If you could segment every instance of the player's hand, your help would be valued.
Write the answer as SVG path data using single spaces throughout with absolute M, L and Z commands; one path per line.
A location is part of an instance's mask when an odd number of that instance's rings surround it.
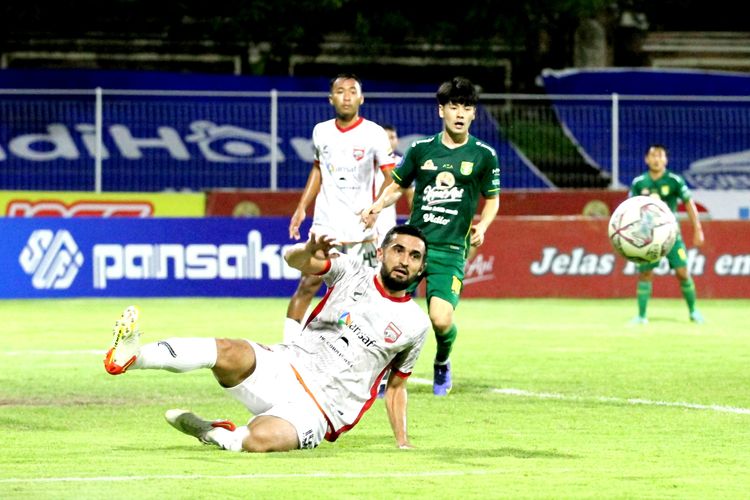
M 704 235 L 702 228 L 698 227 L 694 232 L 693 239 L 693 246 L 698 247 L 702 246 L 705 240 Z
M 475 247 L 478 247 L 482 245 L 484 241 L 485 228 L 477 224 L 472 226 L 470 230 L 470 244 Z
M 334 237 L 326 235 L 321 235 L 319 236 L 312 232 L 310 232 L 309 238 L 305 246 L 305 250 L 312 256 L 317 259 L 322 260 L 329 259 L 335 256 L 330 254 L 331 250 L 335 248 L 337 243 Z
M 291 239 L 298 240 L 301 238 L 300 234 L 299 229 L 302 223 L 306 217 L 305 211 L 297 208 L 292 216 L 289 227 L 289 236 Z
M 364 226 L 365 229 L 369 229 L 373 227 L 381 210 L 377 205 L 378 204 L 374 204 L 368 208 L 364 209 L 359 213 L 361 222 Z

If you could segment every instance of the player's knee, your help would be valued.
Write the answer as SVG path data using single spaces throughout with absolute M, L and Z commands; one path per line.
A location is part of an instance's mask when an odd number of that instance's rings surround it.
M 225 387 L 232 387 L 238 385 L 254 371 L 255 365 L 255 357 L 253 349 L 247 341 L 232 339 L 216 339 L 217 353 L 217 359 L 213 368 L 213 372 L 220 384 Z
M 452 315 L 436 315 L 434 316 L 430 316 L 431 321 L 434 331 L 440 334 L 447 332 L 451 327 L 453 323 Z
M 269 425 L 259 425 L 250 427 L 250 434 L 243 440 L 243 449 L 248 452 L 261 453 L 279 451 L 287 451 L 295 449 L 299 447 L 296 435 L 290 436 L 285 432 L 281 432 L 273 426 Z

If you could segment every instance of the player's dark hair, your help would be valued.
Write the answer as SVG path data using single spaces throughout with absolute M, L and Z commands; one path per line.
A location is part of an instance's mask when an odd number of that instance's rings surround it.
M 441 84 L 436 94 L 439 105 L 445 105 L 448 103 L 475 106 L 479 99 L 478 94 L 474 85 L 469 79 L 459 76 L 452 79 Z
M 359 85 L 362 90 L 362 82 L 360 78 L 356 74 L 344 72 L 345 73 L 340 73 L 330 80 L 329 85 L 329 91 L 333 91 L 333 87 L 337 80 L 342 79 L 352 79 L 356 81 Z
M 655 143 L 650 145 L 647 149 L 646 154 L 652 149 L 659 149 L 663 150 L 668 156 L 669 152 L 668 149 L 663 144 Z
M 383 249 L 399 234 L 404 234 L 416 237 L 423 241 L 425 248 L 425 257 L 427 250 L 428 244 L 426 239 L 422 230 L 415 226 L 407 224 L 403 224 L 401 225 L 397 225 L 393 227 L 388 231 L 383 239 L 381 246 Z
M 389 131 L 397 132 L 397 129 L 395 125 L 388 123 L 381 125 L 384 130 Z

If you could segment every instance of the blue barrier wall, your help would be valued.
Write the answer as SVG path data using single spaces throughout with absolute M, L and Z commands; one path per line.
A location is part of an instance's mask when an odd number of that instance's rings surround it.
M 137 219 L 99 218 L 64 219 L 50 218 L 0 218 L 0 231 L 3 235 L 0 247 L 0 261 L 3 271 L 0 281 L 0 298 L 123 297 L 197 296 L 288 297 L 295 291 L 300 273 L 285 264 L 281 254 L 286 246 L 296 243 L 288 239 L 288 218 Z M 308 232 L 309 220 L 303 228 L 303 235 Z
M 715 71 L 610 68 L 606 69 L 547 71 L 543 74 L 545 90 L 551 94 L 559 120 L 571 138 L 596 167 L 612 172 L 612 101 L 607 97 L 614 93 L 619 94 L 618 117 L 618 137 L 619 181 L 628 186 L 632 179 L 645 171 L 644 156 L 649 145 L 656 143 L 665 145 L 669 151 L 669 169 L 685 176 L 691 187 L 707 189 L 750 189 L 750 75 Z M 579 96 L 599 96 L 606 99 L 583 99 Z M 567 96 L 578 96 L 574 101 Z

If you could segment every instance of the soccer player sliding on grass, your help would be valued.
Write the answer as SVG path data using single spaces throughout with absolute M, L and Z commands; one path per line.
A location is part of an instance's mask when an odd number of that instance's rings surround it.
M 254 416 L 246 426 L 235 426 L 232 422 L 206 420 L 186 410 L 171 409 L 164 416 L 173 427 L 206 443 L 234 451 L 264 452 L 316 447 L 323 439 L 334 441 L 343 433 L 354 427 L 376 398 L 378 385 L 385 372 L 390 370 L 385 399 L 387 414 L 399 448 L 411 448 L 407 433 L 407 399 L 406 380 L 411 373 L 425 341 L 430 320 L 406 292 L 424 270 L 427 247 L 421 231 L 413 226 L 401 225 L 390 230 L 377 252 L 380 269 L 372 269 L 346 255 L 335 254 L 336 240 L 311 233 L 307 242 L 292 247 L 283 255 L 289 265 L 303 272 L 322 275 L 329 291 L 312 314 L 300 338 L 293 343 L 267 346 L 249 340 L 209 338 L 171 338 L 140 346 L 137 308 L 129 306 L 115 324 L 113 343 L 104 360 L 105 369 L 113 376 L 134 369 L 160 369 L 175 372 L 184 372 L 202 368 L 210 369 L 221 386 L 247 407 Z

